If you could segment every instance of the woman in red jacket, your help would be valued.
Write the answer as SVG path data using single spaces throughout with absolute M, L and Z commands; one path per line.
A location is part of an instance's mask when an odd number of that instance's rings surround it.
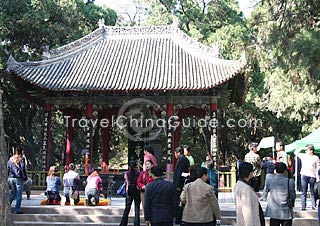
M 153 161 L 151 160 L 147 160 L 145 163 L 146 170 L 145 171 L 141 171 L 137 180 L 137 186 L 141 192 L 140 194 L 142 203 L 143 208 L 144 207 L 144 203 L 145 187 L 148 184 L 154 181 L 154 180 L 151 175 L 151 170 L 153 166 Z

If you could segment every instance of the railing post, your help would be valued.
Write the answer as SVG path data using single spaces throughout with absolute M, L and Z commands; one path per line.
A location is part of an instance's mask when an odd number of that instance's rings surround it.
M 232 163 L 231 166 L 231 171 L 230 169 L 231 175 L 231 185 L 230 183 L 232 191 L 234 190 L 234 187 L 236 183 L 236 164 Z

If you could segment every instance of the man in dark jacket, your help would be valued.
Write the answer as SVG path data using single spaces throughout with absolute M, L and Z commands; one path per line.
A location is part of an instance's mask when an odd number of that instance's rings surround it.
M 180 224 L 181 223 L 182 215 L 182 209 L 180 205 L 179 207 L 180 199 L 180 195 L 182 191 L 186 177 L 183 177 L 182 173 L 186 173 L 187 174 L 189 173 L 190 163 L 187 157 L 184 156 L 184 151 L 182 147 L 177 147 L 175 150 L 175 156 L 177 160 L 177 162 L 174 173 L 173 178 L 173 182 L 175 189 L 175 199 L 176 203 L 175 204 L 176 210 L 175 214 L 176 224 Z
M 151 223 L 152 226 L 173 226 L 174 197 L 174 187 L 172 182 L 167 181 L 163 180 L 162 175 L 163 177 L 163 171 L 160 166 L 154 166 L 151 170 L 152 176 L 154 179 L 154 181 L 146 186 L 145 193 L 145 202 L 144 209 L 145 219 L 147 224 Z
M 14 199 L 16 199 L 16 203 L 14 211 L 15 214 L 21 214 L 22 212 L 21 210 L 22 196 L 24 181 L 27 181 L 27 176 L 25 159 L 22 156 L 22 151 L 23 151 L 22 147 L 16 147 L 15 150 L 14 155 L 9 159 L 7 163 L 8 177 L 8 181 L 10 188 L 10 194 L 9 198 L 10 204 L 12 203 Z

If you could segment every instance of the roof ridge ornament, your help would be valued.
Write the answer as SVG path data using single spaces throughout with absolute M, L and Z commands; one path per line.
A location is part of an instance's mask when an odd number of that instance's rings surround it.
M 102 19 L 99 19 L 98 23 L 97 23 L 99 27 L 99 28 L 103 28 L 105 26 L 105 22 L 104 18 L 100 18 Z
M 213 45 L 212 50 L 213 48 L 213 55 L 217 58 L 221 58 L 220 45 L 220 44 L 217 40 Z
M 171 25 L 173 28 L 178 28 L 179 24 L 179 18 L 175 16 L 173 16 L 173 21 Z
M 247 54 L 245 50 L 244 50 L 240 58 L 241 59 L 239 59 L 241 64 L 246 65 L 247 63 Z
M 45 61 L 46 60 L 50 59 L 50 56 L 49 45 L 45 45 L 44 47 L 43 45 L 43 50 L 42 57 Z

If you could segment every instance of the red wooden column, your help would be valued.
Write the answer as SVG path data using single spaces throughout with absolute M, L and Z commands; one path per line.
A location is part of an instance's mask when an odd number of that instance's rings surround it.
M 213 162 L 215 162 L 215 168 L 218 168 L 218 158 L 219 154 L 218 149 L 218 119 L 217 114 L 218 108 L 217 99 L 212 99 L 210 103 L 210 120 L 212 120 L 214 126 L 211 126 L 211 130 L 210 149 L 210 155 L 212 158 Z
M 75 117 L 75 114 L 71 111 L 70 111 L 67 119 L 66 138 L 66 165 L 68 165 L 73 162 L 73 153 L 72 146 L 71 146 L 73 138 L 74 132 L 74 126 L 72 122 L 72 121 Z
M 88 127 L 86 129 L 86 148 L 89 152 L 89 159 L 90 167 L 92 167 L 92 159 L 93 145 L 92 128 L 92 123 L 88 123 Z M 93 115 L 93 104 L 91 103 L 87 103 L 86 106 L 86 116 L 87 120 L 88 120 L 92 119 Z
M 51 119 L 52 113 L 52 105 L 47 103 L 44 106 L 44 117 L 43 136 L 42 155 L 43 163 L 43 167 L 42 165 L 43 170 L 49 170 L 50 165 L 51 145 L 51 127 L 52 123 Z
M 109 166 L 109 154 L 110 148 L 109 144 L 111 139 L 111 135 L 110 130 L 112 122 L 111 123 L 112 116 L 108 110 L 106 110 L 102 113 L 103 117 L 101 123 L 103 131 L 103 157 L 102 159 L 103 163 L 104 163 Z

